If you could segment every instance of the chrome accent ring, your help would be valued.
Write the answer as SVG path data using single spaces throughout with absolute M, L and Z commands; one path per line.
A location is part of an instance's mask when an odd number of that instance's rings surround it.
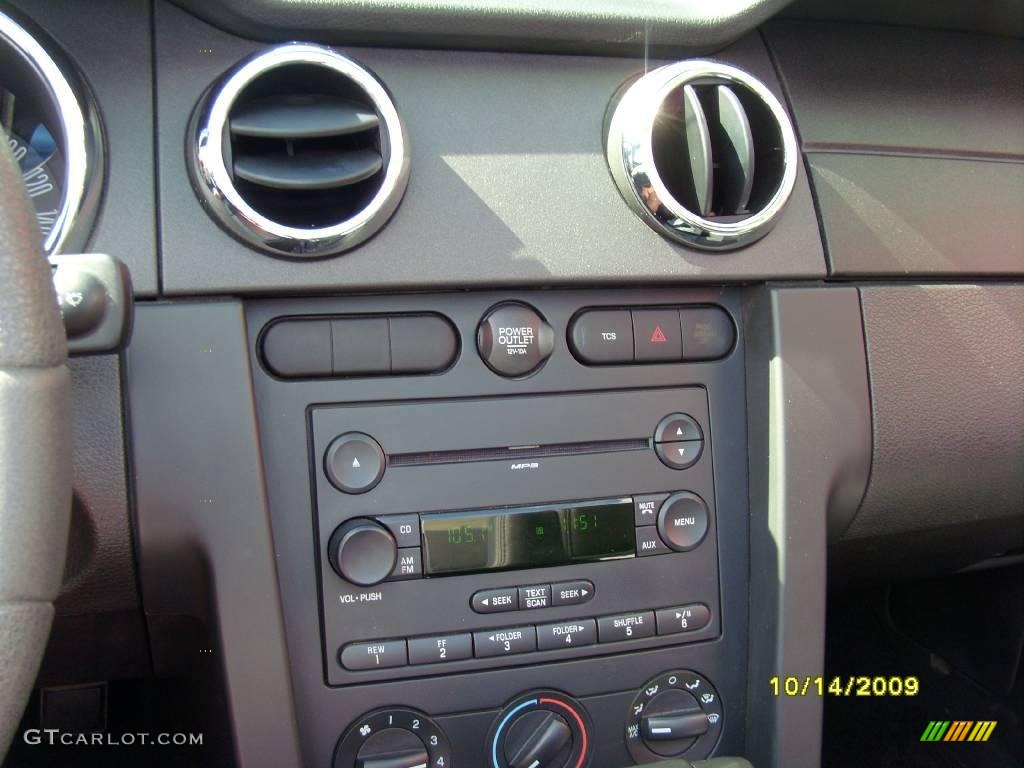
M 50 54 L 36 38 L 9 16 L 0 11 L 0 35 L 23 55 L 47 87 L 57 108 L 64 142 L 65 170 L 61 208 L 54 226 L 42 243 L 45 254 L 81 251 L 85 249 L 94 216 L 98 207 L 102 182 L 103 137 L 98 115 L 84 81 L 67 77 L 54 55 Z
M 408 136 L 389 92 L 374 75 L 350 59 L 324 46 L 301 43 L 290 43 L 271 48 L 244 61 L 233 70 L 224 82 L 204 96 L 193 115 L 188 140 L 189 169 L 198 194 L 213 217 L 229 231 L 244 242 L 279 255 L 294 258 L 313 258 L 333 255 L 352 248 L 372 236 L 390 217 L 398 207 L 407 185 L 410 165 Z M 380 188 L 366 206 L 355 215 L 327 227 L 305 228 L 287 226 L 274 221 L 255 210 L 237 191 L 224 160 L 224 153 L 230 109 L 244 89 L 256 78 L 276 68 L 297 64 L 325 67 L 351 80 L 367 94 L 382 121 L 385 161 L 385 175 Z
M 718 250 L 741 247 L 762 238 L 777 221 L 794 188 L 799 160 L 798 146 L 794 130 L 785 108 L 764 84 L 738 68 L 709 60 L 690 60 L 662 66 L 642 76 L 623 90 L 613 108 L 606 132 L 606 152 L 612 176 L 626 201 L 642 219 L 657 231 L 687 245 L 707 250 Z M 670 193 L 658 172 L 653 158 L 652 135 L 655 120 L 661 105 L 671 92 L 680 87 L 701 81 L 737 84 L 751 91 L 765 103 L 778 125 L 783 147 L 783 173 L 779 184 L 769 201 L 756 213 L 738 222 L 725 222 L 705 218 L 687 209 Z M 654 190 L 662 205 L 658 212 L 652 212 L 644 201 L 643 190 L 648 187 Z

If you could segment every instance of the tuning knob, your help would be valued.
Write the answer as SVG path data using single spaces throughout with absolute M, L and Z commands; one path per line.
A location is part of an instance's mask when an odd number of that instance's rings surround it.
M 489 741 L 491 761 L 487 768 L 579 768 L 585 764 L 589 754 L 589 716 L 580 704 L 564 694 L 548 691 L 541 691 L 522 695 L 507 705 L 494 723 Z
M 394 536 L 382 525 L 370 519 L 360 518 L 346 522 L 334 531 L 328 543 L 328 558 L 335 571 L 344 579 L 359 586 L 372 586 L 385 580 L 393 571 L 397 557 L 397 546 Z

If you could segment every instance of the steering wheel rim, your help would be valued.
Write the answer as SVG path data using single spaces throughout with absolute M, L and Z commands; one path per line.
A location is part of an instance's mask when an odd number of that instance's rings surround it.
M 54 600 L 59 593 L 64 567 L 71 504 L 70 377 L 66 366 L 67 346 L 49 266 L 40 250 L 41 236 L 18 169 L 10 153 L 6 134 L 0 130 L 0 762 L 6 754 L 33 687 L 52 624 Z

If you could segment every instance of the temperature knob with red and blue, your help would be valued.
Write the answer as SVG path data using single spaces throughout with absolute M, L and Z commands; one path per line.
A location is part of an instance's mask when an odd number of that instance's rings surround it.
M 589 764 L 591 753 L 591 721 L 585 709 L 573 699 L 557 691 L 535 691 L 518 697 L 506 705 L 494 722 L 487 741 L 488 768 L 583 768 Z

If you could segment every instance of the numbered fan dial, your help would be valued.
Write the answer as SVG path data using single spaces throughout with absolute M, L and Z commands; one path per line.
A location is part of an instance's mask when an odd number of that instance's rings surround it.
M 440 726 L 426 715 L 416 710 L 401 708 L 388 708 L 368 713 L 352 724 L 338 742 L 333 761 L 334 768 L 368 768 L 372 766 L 387 766 L 391 768 L 451 768 L 452 764 L 450 744 Z

